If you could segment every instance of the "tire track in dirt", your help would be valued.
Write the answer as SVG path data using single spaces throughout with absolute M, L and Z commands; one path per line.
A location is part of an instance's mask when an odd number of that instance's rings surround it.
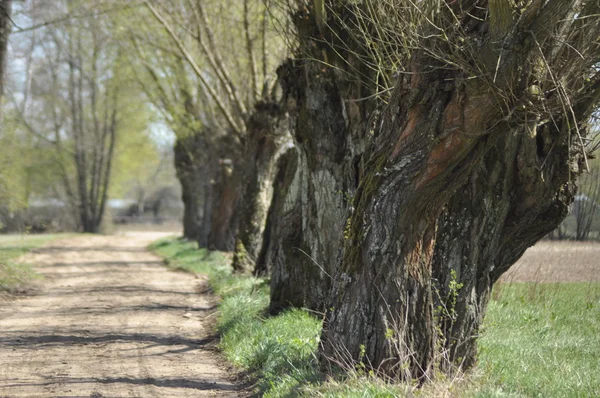
M 25 257 L 23 261 L 37 265 L 38 271 L 44 275 L 43 288 L 35 294 L 10 302 L 0 303 L 0 397 L 204 397 L 208 396 L 231 397 L 244 395 L 221 367 L 212 349 L 204 318 L 214 310 L 209 297 L 197 293 L 200 281 L 189 274 L 167 270 L 160 259 L 144 250 L 148 243 L 161 237 L 155 233 L 127 233 L 122 236 L 82 236 L 54 242 Z

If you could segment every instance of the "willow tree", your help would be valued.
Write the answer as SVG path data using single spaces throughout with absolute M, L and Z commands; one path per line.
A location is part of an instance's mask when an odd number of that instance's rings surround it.
M 476 338 L 493 284 L 529 247 L 555 228 L 565 217 L 576 192 L 575 179 L 587 166 L 586 146 L 587 122 L 600 101 L 599 2 L 574 0 L 527 1 L 477 0 L 416 2 L 403 0 L 365 1 L 355 2 L 310 2 L 295 13 L 299 45 L 296 59 L 288 62 L 283 73 L 288 84 L 298 158 L 297 167 L 287 186 L 288 197 L 280 217 L 296 221 L 285 229 L 273 254 L 272 308 L 288 305 L 306 305 L 327 310 L 321 343 L 321 358 L 325 364 L 350 364 L 361 361 L 384 374 L 405 379 L 424 379 L 437 366 L 445 370 L 473 365 L 476 355 Z
M 140 134 L 146 127 L 144 110 L 139 94 L 128 79 L 130 71 L 124 61 L 116 37 L 108 27 L 106 19 L 94 14 L 93 3 L 61 1 L 50 4 L 23 3 L 22 14 L 28 18 L 36 30 L 22 30 L 15 37 L 15 45 L 19 40 L 26 45 L 27 82 L 22 92 L 11 97 L 11 113 L 18 115 L 21 130 L 33 138 L 32 145 L 42 145 L 48 158 L 47 169 L 51 169 L 60 181 L 53 188 L 53 193 L 71 207 L 81 230 L 88 232 L 98 232 L 104 215 L 114 170 L 113 164 L 119 145 L 117 141 L 120 135 Z M 90 6 L 90 15 L 86 18 L 68 18 L 83 5 Z
M 276 155 L 286 134 L 285 115 L 275 95 L 276 79 L 273 67 L 277 65 L 284 44 L 274 35 L 267 4 L 261 1 L 246 0 L 242 2 L 187 2 L 143 1 L 149 18 L 147 31 L 132 30 L 131 35 L 136 47 L 154 101 L 167 117 L 178 138 L 176 149 L 179 153 L 178 174 L 183 186 L 184 200 L 197 208 L 185 212 L 195 219 L 185 221 L 201 246 L 224 250 L 237 249 L 236 265 L 238 269 L 251 267 L 259 248 L 271 194 L 270 190 Z

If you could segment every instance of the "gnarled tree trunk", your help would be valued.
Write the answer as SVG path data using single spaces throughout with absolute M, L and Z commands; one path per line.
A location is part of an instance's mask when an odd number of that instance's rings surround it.
M 206 168 L 207 161 L 205 152 L 207 150 L 202 133 L 178 137 L 174 147 L 174 161 L 176 172 L 182 188 L 182 199 L 184 204 L 183 225 L 183 234 L 186 239 L 199 242 L 200 247 L 207 247 L 208 243 L 208 236 L 207 227 L 202 224 L 207 221 L 204 214 L 207 201 L 211 188 L 210 179 L 207 178 L 208 173 L 204 172 L 203 167 Z
M 211 221 L 210 232 L 208 238 L 208 248 L 212 250 L 227 251 L 233 251 L 235 246 L 235 239 L 237 231 L 237 222 L 235 210 L 239 200 L 241 192 L 241 166 L 234 161 L 235 153 L 231 153 L 226 157 L 220 157 L 216 163 L 212 180 L 211 201 L 209 213 L 211 213 Z
M 289 122 L 286 111 L 278 104 L 274 102 L 259 102 L 256 106 L 253 114 L 248 123 L 247 138 L 244 147 L 244 154 L 242 176 L 242 190 L 236 210 L 239 222 L 232 268 L 237 272 L 254 271 L 261 246 L 268 213 L 273 195 L 273 180 L 277 171 L 276 167 L 277 161 L 282 152 L 291 144 L 289 134 Z
M 271 271 L 271 294 L 270 309 L 273 314 L 291 305 L 319 311 L 324 310 L 340 252 L 349 204 L 358 184 L 358 178 L 363 166 L 361 159 L 369 134 L 372 112 L 376 103 L 375 87 L 363 84 L 360 79 L 376 78 L 377 72 L 359 60 L 364 49 L 349 51 L 343 47 L 349 38 L 338 23 L 345 17 L 353 18 L 342 5 L 335 5 L 340 11 L 339 19 L 329 19 L 328 25 L 339 28 L 336 32 L 326 31 L 322 22 L 325 15 L 315 17 L 313 4 L 298 10 L 292 17 L 298 33 L 299 45 L 296 59 L 287 60 L 278 70 L 291 122 L 291 132 L 296 150 L 295 157 L 290 156 L 286 171 L 277 180 L 276 191 L 280 194 L 270 215 L 270 235 L 272 242 L 262 250 L 259 266 Z M 353 72 L 361 75 L 358 79 L 352 77 Z
M 289 169 L 279 181 L 284 185 L 275 189 L 283 191 L 285 196 L 278 200 L 272 222 L 277 232 L 271 231 L 272 243 L 264 254 L 267 265 L 260 265 L 272 271 L 270 311 L 275 313 L 289 306 L 304 307 L 322 311 L 330 287 L 345 223 L 348 200 L 355 188 L 353 181 L 355 174 L 353 159 L 358 146 L 348 132 L 351 125 L 358 124 L 362 116 L 355 104 L 349 104 L 353 113 L 348 114 L 348 105 L 344 103 L 334 72 L 330 70 L 324 70 L 321 64 L 309 61 L 289 61 L 280 68 L 279 72 L 283 82 L 292 119 L 292 132 L 296 149 L 296 158 L 288 164 Z
M 555 228 L 566 215 L 574 194 L 573 177 L 569 169 L 569 146 L 576 144 L 568 138 L 568 128 L 553 132 L 553 158 L 538 155 L 536 141 L 523 130 L 511 131 L 508 126 L 495 127 L 489 136 L 470 140 L 468 131 L 462 130 L 470 124 L 483 131 L 488 129 L 480 123 L 489 119 L 471 120 L 444 139 L 435 139 L 445 135 L 444 129 L 428 137 L 438 126 L 451 127 L 455 95 L 440 93 L 429 96 L 432 102 L 409 105 L 396 119 L 388 112 L 383 121 L 382 146 L 369 161 L 369 171 L 361 181 L 354 203 L 355 210 L 349 219 L 349 232 L 344 249 L 344 255 L 335 279 L 323 336 L 323 359 L 358 361 L 365 360 L 386 374 L 408 379 L 424 377 L 439 360 L 446 367 L 471 365 L 475 357 L 475 334 L 482 320 L 492 284 L 523 254 L 524 250 Z M 460 113 L 476 117 L 470 110 L 466 98 Z M 544 177 L 533 166 L 547 164 Z M 416 87 L 424 93 L 436 83 L 429 81 L 426 86 Z M 394 101 L 392 109 L 404 108 Z M 441 344 L 446 352 L 437 350 Z
M 283 269 L 274 262 L 278 260 L 286 261 L 286 253 L 278 253 L 283 244 L 281 238 L 293 236 L 289 231 L 301 231 L 300 227 L 297 225 L 296 214 L 300 214 L 298 207 L 299 203 L 297 192 L 289 192 L 297 170 L 297 148 L 291 146 L 277 160 L 276 168 L 277 172 L 273 180 L 273 195 L 268 211 L 260 249 L 253 274 L 257 276 L 266 276 L 271 275 L 272 271 Z
M 566 216 L 569 205 L 573 199 L 575 187 L 564 164 L 569 161 L 568 137 L 564 136 L 554 149 L 558 152 L 550 158 L 547 153 L 537 153 L 537 137 L 532 137 L 523 131 L 516 131 L 505 135 L 495 146 L 496 150 L 487 152 L 481 164 L 448 203 L 439 219 L 432 268 L 434 316 L 439 332 L 440 344 L 445 350 L 444 357 L 440 358 L 441 365 L 448 370 L 459 367 L 470 367 L 476 359 L 476 340 L 493 284 L 519 259 L 526 249 L 556 227 Z M 531 172 L 543 158 L 549 163 L 545 180 L 541 179 L 539 174 Z
M 324 364 L 354 364 L 360 361 L 393 378 L 424 380 L 436 365 L 446 371 L 474 364 L 477 332 L 482 320 L 493 283 L 534 243 L 559 225 L 575 195 L 574 180 L 584 166 L 584 150 L 581 137 L 586 134 L 586 122 L 599 101 L 600 77 L 592 67 L 598 60 L 588 58 L 579 65 L 571 64 L 574 49 L 565 47 L 563 38 L 584 35 L 581 26 L 569 33 L 572 25 L 596 15 L 598 4 L 577 9 L 579 19 L 570 13 L 577 2 L 534 2 L 513 27 L 512 10 L 499 16 L 499 4 L 511 7 L 509 2 L 473 2 L 451 2 L 432 19 L 439 27 L 452 20 L 462 25 L 456 36 L 427 36 L 430 20 L 422 34 L 422 49 L 411 56 L 410 74 L 400 75 L 391 102 L 386 106 L 364 159 L 366 165 L 352 203 L 341 258 L 332 285 L 322 337 L 321 356 Z M 449 40 L 471 48 L 464 55 L 450 51 Z M 556 38 L 546 32 L 547 17 L 559 24 Z M 481 75 L 476 75 L 465 66 L 459 69 L 457 59 L 476 64 Z M 576 76 L 581 72 L 594 75 L 591 85 L 582 84 Z M 568 95 L 557 79 L 573 84 Z M 512 46 L 498 46 L 499 35 Z M 570 103 L 568 112 L 562 105 Z
M 184 236 L 189 239 L 197 241 L 200 247 L 224 251 L 233 251 L 235 242 L 236 220 L 233 214 L 239 199 L 242 167 L 234 160 L 239 157 L 236 146 L 232 141 L 231 137 L 226 135 L 216 135 L 208 130 L 178 137 L 175 147 L 175 164 L 177 175 L 182 187 L 182 197 L 184 204 Z

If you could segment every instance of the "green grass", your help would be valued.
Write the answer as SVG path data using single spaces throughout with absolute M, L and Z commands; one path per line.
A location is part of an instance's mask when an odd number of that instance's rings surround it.
M 208 275 L 211 288 L 222 297 L 217 327 L 221 337 L 220 347 L 231 362 L 250 373 L 256 379 L 256 388 L 267 397 L 369 397 L 378 398 L 403 396 L 546 397 L 595 397 L 600 390 L 600 284 L 503 284 L 495 290 L 482 330 L 480 342 L 480 364 L 472 374 L 461 380 L 439 380 L 417 392 L 410 385 L 389 385 L 357 370 L 352 374 L 325 380 L 319 369 L 317 355 L 318 341 L 321 329 L 321 321 L 302 310 L 292 310 L 275 317 L 267 317 L 268 287 L 262 279 L 232 275 L 228 257 L 220 253 L 197 250 L 195 244 L 177 240 L 163 240 L 150 247 L 166 259 L 172 267 Z
M 0 235 L 0 292 L 4 292 L 13 293 L 22 290 L 33 280 L 40 276 L 36 273 L 31 265 L 13 261 L 32 250 L 59 237 L 63 237 L 68 235 L 51 234 L 46 235 Z
M 150 249 L 166 259 L 171 267 L 208 275 L 210 288 L 221 297 L 220 313 L 216 328 L 221 335 L 220 346 L 226 356 L 232 363 L 249 372 L 255 377 L 257 389 L 264 393 L 266 397 L 282 397 L 291 395 L 305 384 L 319 377 L 318 366 L 315 356 L 322 323 L 317 319 L 300 310 L 292 310 L 275 317 L 266 317 L 269 300 L 268 287 L 263 279 L 246 276 L 235 276 L 231 274 L 230 259 L 218 252 L 208 252 L 203 249 L 197 250 L 195 243 L 178 240 L 164 240 L 151 245 Z
M 497 285 L 495 293 L 496 299 L 491 301 L 485 320 L 480 343 L 480 370 L 484 375 L 484 385 L 476 395 L 480 397 L 510 396 L 543 397 L 591 397 L 600 395 L 600 283 L 530 284 L 513 284 Z

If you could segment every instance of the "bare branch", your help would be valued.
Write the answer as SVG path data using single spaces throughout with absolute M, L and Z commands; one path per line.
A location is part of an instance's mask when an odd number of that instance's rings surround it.
M 216 43 L 212 29 L 201 1 L 197 2 L 199 14 L 202 20 L 204 29 L 206 32 L 210 49 L 220 70 L 231 89 L 237 106 L 242 117 L 242 118 L 246 119 L 248 112 L 243 102 L 239 97 L 239 95 L 232 80 L 229 72 L 224 63 L 220 53 L 219 47 Z
M 248 55 L 249 71 L 252 80 L 251 95 L 252 101 L 256 101 L 258 91 L 257 70 L 256 61 L 253 50 L 253 45 L 251 37 L 250 28 L 249 17 L 248 0 L 244 0 L 243 9 L 244 7 L 243 15 L 243 19 L 244 33 L 246 41 L 246 50 Z
M 170 25 L 155 8 L 150 3 L 148 0 L 144 0 L 144 3 L 157 20 L 164 28 L 182 53 L 184 57 L 202 83 L 212 99 L 217 105 L 220 111 L 227 121 L 230 126 L 239 138 L 244 134 L 245 130 L 244 125 L 237 122 L 227 108 L 217 93 L 207 80 L 203 72 L 196 63 Z

